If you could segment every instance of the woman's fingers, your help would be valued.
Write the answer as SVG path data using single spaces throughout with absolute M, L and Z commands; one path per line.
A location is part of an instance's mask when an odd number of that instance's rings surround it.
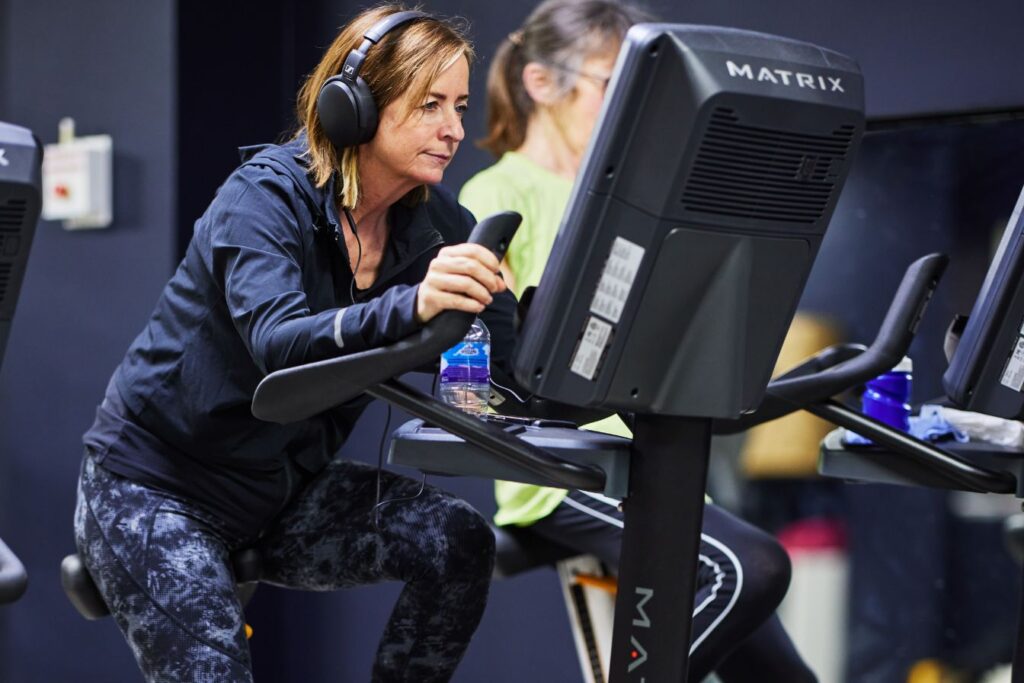
M 435 294 L 435 315 L 445 310 L 456 310 L 474 313 L 480 313 L 487 307 L 482 303 L 475 299 L 450 292 L 439 292 Z
M 424 282 L 429 286 L 441 292 L 460 295 L 474 299 L 485 306 L 490 304 L 493 300 L 491 293 L 475 278 L 455 273 L 441 272 L 430 272 Z
M 442 248 L 439 255 L 448 254 L 455 256 L 469 256 L 474 258 L 482 263 L 493 272 L 497 271 L 499 266 L 498 260 L 494 253 L 482 245 L 470 243 L 462 243 Z
M 468 276 L 490 292 L 496 292 L 501 291 L 501 278 L 494 272 L 489 270 L 477 260 L 467 257 L 459 257 L 439 258 L 437 263 L 436 272 L 460 276 Z
M 441 249 L 437 256 L 431 261 L 425 278 L 419 286 L 416 315 L 420 322 L 426 322 L 444 310 L 455 310 L 478 313 L 493 301 L 492 295 L 508 289 L 500 275 L 498 258 L 489 250 L 477 244 L 460 244 Z
M 464 243 L 442 249 L 432 264 L 447 272 L 459 273 L 472 276 L 492 292 L 504 291 L 506 283 L 499 277 L 500 267 L 498 259 L 491 251 L 479 245 Z
M 458 289 L 460 283 L 454 283 L 455 291 L 439 288 L 439 278 L 428 275 L 424 282 L 420 284 L 417 295 L 417 309 L 416 314 L 419 322 L 425 323 L 444 310 L 457 310 L 477 314 L 483 311 L 487 304 L 483 301 L 468 295 Z M 474 284 L 465 286 L 469 289 L 476 288 L 489 299 L 490 295 L 477 283 L 463 276 L 462 280 L 468 280 Z

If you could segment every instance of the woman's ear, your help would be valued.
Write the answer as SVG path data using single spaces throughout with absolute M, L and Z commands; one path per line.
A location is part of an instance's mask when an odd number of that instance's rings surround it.
M 533 101 L 541 105 L 553 105 L 559 100 L 557 84 L 551 69 L 537 62 L 528 62 L 523 69 L 522 78 L 526 92 Z

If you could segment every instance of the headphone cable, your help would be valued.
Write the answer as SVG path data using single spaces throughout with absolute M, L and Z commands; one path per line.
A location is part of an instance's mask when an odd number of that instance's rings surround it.
M 354 305 L 355 301 L 356 277 L 361 263 L 362 251 L 361 241 L 358 235 L 357 229 L 357 225 L 348 207 L 343 207 L 343 211 L 357 244 L 357 256 L 350 283 L 350 300 Z
M 376 532 L 381 533 L 380 522 L 380 511 L 383 506 L 393 503 L 411 501 L 421 496 L 425 489 L 427 474 L 423 471 L 419 489 L 411 496 L 383 499 L 382 478 L 384 467 L 384 448 L 390 432 L 391 415 L 391 404 L 385 404 L 387 409 L 384 428 L 382 432 L 379 446 L 377 463 L 375 503 L 371 511 L 372 515 L 372 523 Z

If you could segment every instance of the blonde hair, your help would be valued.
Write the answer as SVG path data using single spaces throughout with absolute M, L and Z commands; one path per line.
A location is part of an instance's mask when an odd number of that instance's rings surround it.
M 418 104 L 427 97 L 431 86 L 442 72 L 463 56 L 471 65 L 476 53 L 465 34 L 464 23 L 427 16 L 396 27 L 370 49 L 359 73 L 372 92 L 379 112 L 405 95 L 411 104 L 403 114 L 409 117 Z M 347 55 L 361 44 L 367 31 L 387 16 L 408 9 L 398 4 L 386 4 L 364 10 L 342 28 L 314 70 L 307 77 L 298 93 L 296 110 L 299 127 L 296 137 L 306 134 L 308 143 L 308 166 L 316 187 L 323 187 L 334 173 L 339 173 L 342 183 L 340 198 L 342 206 L 355 210 L 360 198 L 359 147 L 336 149 L 325 134 L 318 119 L 317 102 L 320 90 L 326 81 L 339 73 Z M 408 203 L 421 203 L 427 196 L 427 186 L 419 186 L 405 196 Z
M 610 42 L 621 42 L 631 25 L 651 20 L 651 16 L 637 7 L 626 3 L 607 0 L 546 0 L 529 15 L 520 29 L 508 35 L 498 48 L 488 73 L 487 86 L 487 135 L 476 144 L 498 157 L 508 151 L 518 149 L 524 142 L 528 120 L 536 107 L 523 83 L 523 68 L 531 62 L 558 67 L 553 72 L 561 96 L 569 95 L 578 77 L 574 73 L 586 58 L 606 50 Z

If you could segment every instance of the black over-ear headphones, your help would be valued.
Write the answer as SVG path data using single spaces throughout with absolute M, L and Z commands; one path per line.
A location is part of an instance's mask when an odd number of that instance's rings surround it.
M 372 139 L 378 126 L 378 110 L 369 87 L 358 74 L 371 46 L 377 44 L 385 34 L 398 26 L 420 18 L 430 18 L 427 14 L 417 11 L 403 11 L 389 15 L 377 23 L 365 33 L 363 43 L 347 55 L 340 74 L 326 80 L 319 93 L 317 102 L 318 116 L 323 131 L 337 149 L 356 146 Z

